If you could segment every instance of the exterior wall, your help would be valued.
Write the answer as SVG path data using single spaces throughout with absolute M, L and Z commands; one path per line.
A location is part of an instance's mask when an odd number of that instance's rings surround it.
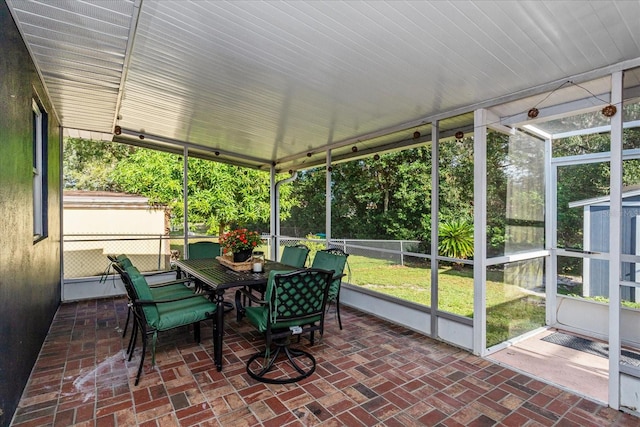
M 574 332 L 585 336 L 592 337 L 605 341 L 609 341 L 609 309 L 607 304 L 575 298 L 559 296 L 556 311 L 557 323 L 550 326 L 565 330 Z M 620 337 L 624 345 L 628 345 L 636 348 L 640 348 L 640 330 L 637 326 L 640 322 L 640 310 L 626 309 L 622 309 L 620 323 Z
M 396 324 L 464 349 L 468 351 L 473 351 L 473 328 L 471 319 L 464 319 L 458 316 L 452 316 L 448 318 L 443 315 L 434 316 L 430 308 L 411 303 L 364 289 L 358 286 L 354 286 L 343 282 L 340 292 L 340 304 L 351 307 L 384 319 Z M 431 336 L 431 321 L 437 321 L 437 336 Z
M 170 253 L 168 240 L 160 238 L 166 237 L 165 231 L 167 227 L 164 207 L 150 207 L 147 198 L 119 193 L 71 191 L 64 191 L 63 227 L 65 235 L 64 252 L 64 279 L 101 275 L 108 263 L 105 255 L 125 253 L 130 256 L 141 271 L 159 270 L 165 264 L 164 259 L 168 260 Z M 126 241 L 127 236 L 137 240 Z M 159 260 L 163 261 L 159 267 Z M 68 299 L 65 292 L 64 299 Z
M 60 301 L 60 138 L 60 129 L 42 84 L 5 2 L 0 2 L 0 219 L 0 347 L 0 425 L 7 426 L 11 420 Z M 48 164 L 47 168 L 48 190 L 48 237 L 35 243 L 33 239 L 32 150 L 32 100 L 36 94 L 48 115 Z
M 589 228 L 585 230 L 585 249 L 591 251 L 609 253 L 609 225 L 610 209 L 608 205 L 598 205 L 585 208 L 585 215 L 590 216 L 585 223 Z M 639 248 L 636 239 L 636 219 L 640 214 L 640 209 L 638 205 L 638 196 L 623 199 L 621 229 L 621 249 L 623 254 L 636 254 Z M 600 296 L 609 297 L 609 262 L 602 260 L 585 260 L 584 266 L 585 270 L 585 289 L 584 296 Z M 637 281 L 636 264 L 623 263 L 622 280 L 631 281 Z M 621 297 L 626 300 L 637 301 L 635 290 L 626 287 L 621 289 Z

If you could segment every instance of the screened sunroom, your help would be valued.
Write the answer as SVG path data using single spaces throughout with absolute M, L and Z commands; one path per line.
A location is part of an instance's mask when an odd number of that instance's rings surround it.
M 277 260 L 281 247 L 292 242 L 336 246 L 350 254 L 351 269 L 342 286 L 340 303 L 487 358 L 550 327 L 608 344 L 608 406 L 636 414 L 640 401 L 640 368 L 621 356 L 640 351 L 640 313 L 636 293 L 640 248 L 633 192 L 640 183 L 640 29 L 640 8 L 636 2 L 186 2 L 179 1 L 59 2 L 8 0 L 2 8 L 2 44 L 7 78 L 2 84 L 3 134 L 12 135 L 2 172 L 15 194 L 3 208 L 7 221 L 3 266 L 16 280 L 4 286 L 9 343 L 22 343 L 21 327 L 30 331 L 28 345 L 9 346 L 1 352 L 3 368 L 22 360 L 8 385 L 18 395 L 41 345 L 56 307 L 62 302 L 119 295 L 123 289 L 99 283 L 107 260 L 96 254 L 95 275 L 74 275 L 67 266 L 88 261 L 74 258 L 89 241 L 108 240 L 108 252 L 146 251 L 130 242 L 142 239 L 152 249 L 148 271 L 168 269 L 175 246 L 186 256 L 191 239 L 216 239 L 220 236 L 193 234 L 188 197 L 183 198 L 182 224 L 174 234 L 154 237 L 112 234 L 104 240 L 85 230 L 70 236 L 63 227 L 62 138 L 71 137 L 113 142 L 167 153 L 182 162 L 182 189 L 188 188 L 193 159 L 240 166 L 269 175 L 271 216 L 263 236 L 268 255 Z M 351 234 L 349 226 L 394 203 L 416 203 L 415 216 L 401 218 L 421 231 L 407 238 L 381 239 L 363 232 Z M 325 195 L 316 199 L 314 228 L 299 230 L 280 218 L 279 195 L 283 188 L 312 178 Z M 386 170 L 398 179 L 395 201 L 361 191 L 351 206 L 339 191 L 353 191 L 352 174 L 380 178 Z M 465 251 L 446 246 L 456 231 L 464 233 Z M 12 158 L 29 165 L 27 176 L 10 167 Z M 44 259 L 47 266 L 36 278 L 31 265 Z M 382 283 L 385 270 L 399 283 Z M 46 293 L 25 289 L 27 281 Z M 29 240 L 12 238 L 14 233 L 28 234 Z M 15 127 L 27 114 L 29 126 Z M 43 314 L 28 318 L 35 309 Z

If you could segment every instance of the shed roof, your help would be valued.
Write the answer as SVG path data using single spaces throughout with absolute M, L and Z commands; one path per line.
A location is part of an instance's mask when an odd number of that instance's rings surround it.
M 535 97 L 570 81 L 578 85 L 614 71 L 640 66 L 640 1 L 216 1 L 148 0 L 98 1 L 70 0 L 61 2 L 6 0 L 43 79 L 57 115 L 68 135 L 113 140 L 177 152 L 188 146 L 192 155 L 258 168 L 299 169 L 325 162 L 328 147 L 335 161 L 429 141 L 432 121 L 443 118 L 440 131 L 444 137 L 473 130 L 473 109 L 531 96 L 517 107 L 524 113 L 543 97 Z M 609 91 L 606 84 L 588 88 L 568 87 L 566 93 L 571 100 L 585 97 L 587 89 L 595 94 Z M 638 86 L 637 72 L 628 80 Z
M 98 191 L 66 190 L 63 193 L 63 205 L 65 209 L 74 208 L 107 209 L 131 208 L 140 209 L 149 209 L 148 198 L 143 196 L 116 192 Z M 163 208 L 166 206 L 162 205 L 158 208 Z
M 607 196 L 603 196 L 580 200 L 568 203 L 570 208 L 599 205 L 609 205 L 610 201 L 610 195 L 605 195 Z M 623 200 L 631 197 L 635 197 L 640 196 L 640 185 L 635 185 L 633 186 L 623 187 L 621 196 Z

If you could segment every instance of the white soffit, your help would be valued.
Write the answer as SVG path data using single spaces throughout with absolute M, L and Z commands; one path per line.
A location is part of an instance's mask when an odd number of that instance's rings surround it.
M 526 96 L 545 91 L 573 76 L 601 77 L 617 64 L 640 65 L 640 1 L 287 1 L 225 1 L 146 0 L 109 2 L 69 0 L 60 2 L 7 0 L 44 79 L 63 127 L 109 133 L 117 123 L 130 135 L 145 134 L 145 144 L 153 144 L 154 137 L 163 144 L 187 144 L 202 150 L 224 152 L 227 159 L 243 164 L 242 155 L 251 157 L 248 166 L 266 167 L 273 162 L 289 168 L 295 161 L 333 146 L 347 147 L 354 142 L 371 140 L 370 145 L 384 134 L 426 125 L 435 118 L 455 115 L 520 94 Z

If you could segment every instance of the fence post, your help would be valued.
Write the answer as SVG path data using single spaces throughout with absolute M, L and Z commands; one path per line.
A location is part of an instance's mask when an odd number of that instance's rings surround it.
M 402 239 L 400 242 L 400 261 L 401 266 L 404 266 L 404 252 L 403 245 L 404 241 Z
M 162 235 L 160 235 L 159 238 L 159 243 L 158 262 L 158 270 L 159 272 L 162 268 L 161 267 L 162 249 Z

